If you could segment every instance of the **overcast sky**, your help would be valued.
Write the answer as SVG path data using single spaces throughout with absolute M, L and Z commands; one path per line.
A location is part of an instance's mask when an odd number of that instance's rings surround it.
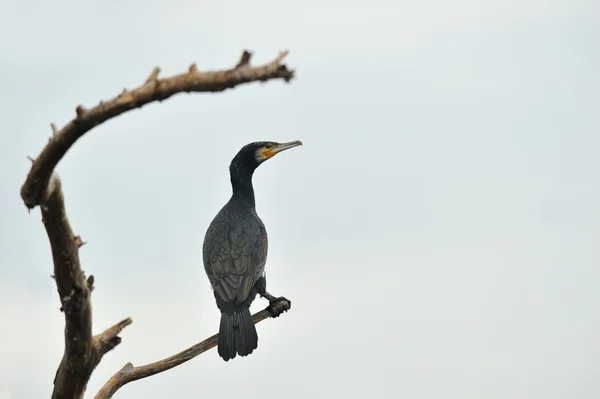
M 0 104 L 3 114 L 0 138 L 0 323 L 0 399 L 49 398 L 55 371 L 63 352 L 63 316 L 53 280 L 51 254 L 38 207 L 29 216 L 18 194 L 30 166 L 25 156 L 37 156 L 51 133 L 50 121 L 61 127 L 72 118 L 77 104 L 90 107 L 144 81 L 154 66 L 161 66 L 163 76 L 181 73 L 194 61 L 203 70 L 234 66 L 244 47 L 256 52 L 254 63 L 269 61 L 281 50 L 290 49 L 287 65 L 297 69 L 297 79 L 287 85 L 280 81 L 242 86 L 224 93 L 180 95 L 111 120 L 85 135 L 58 165 L 72 227 L 88 243 L 80 252 L 83 270 L 97 278 L 93 296 L 94 330 L 98 332 L 129 315 L 135 322 L 122 333 L 123 343 L 103 359 L 88 385 L 88 399 L 127 361 L 140 365 L 169 356 L 217 332 L 220 316 L 202 265 L 202 240 L 210 221 L 230 196 L 228 162 L 244 144 L 259 140 L 302 140 L 305 144 L 264 163 L 254 175 L 257 209 L 269 232 L 268 285 L 274 295 L 285 295 L 294 302 L 291 312 L 258 325 L 259 347 L 251 356 L 224 363 L 213 350 L 167 373 L 132 383 L 118 392 L 115 398 L 269 398 L 586 399 L 600 397 L 600 186 L 600 2 L 524 0 L 515 4 L 500 0 L 354 1 L 327 0 L 235 2 L 181 1 L 34 1 L 5 3 L 0 14 Z M 253 311 L 268 305 L 257 299 Z

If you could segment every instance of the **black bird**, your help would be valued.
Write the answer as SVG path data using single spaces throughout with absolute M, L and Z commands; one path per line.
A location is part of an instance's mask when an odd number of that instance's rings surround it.
M 280 300 L 288 300 L 282 297 L 276 298 L 267 292 L 264 270 L 267 258 L 268 244 L 267 232 L 255 209 L 255 197 L 252 182 L 253 173 L 260 164 L 282 151 L 301 145 L 300 141 L 281 143 L 264 141 L 247 144 L 239 151 L 230 164 L 230 176 L 233 194 L 211 223 L 205 235 L 203 246 L 203 258 L 205 270 L 212 286 L 217 305 L 222 313 L 221 317 L 218 341 L 218 353 L 226 361 L 235 358 L 237 354 L 244 356 L 251 354 L 258 345 L 258 335 L 249 310 L 250 306 L 257 294 L 269 300 L 271 304 Z

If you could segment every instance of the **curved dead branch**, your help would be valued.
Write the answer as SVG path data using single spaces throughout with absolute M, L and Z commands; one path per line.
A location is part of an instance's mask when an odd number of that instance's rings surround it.
M 134 367 L 131 363 L 127 363 L 124 367 L 111 377 L 96 395 L 93 399 L 110 399 L 116 393 L 118 389 L 131 382 L 151 376 L 168 370 L 188 361 L 205 352 L 217 346 L 218 342 L 218 333 L 201 342 L 177 354 L 156 362 L 141 366 Z M 255 325 L 269 317 L 277 317 L 282 313 L 290 309 L 290 303 L 284 300 L 273 303 L 273 304 L 261 311 L 256 313 L 252 317 Z
M 281 63 L 288 51 L 282 53 L 268 64 L 257 67 L 250 66 L 251 52 L 244 51 L 238 64 L 233 68 L 225 70 L 200 72 L 194 63 L 186 73 L 163 79 L 158 78 L 159 68 L 154 69 L 144 84 L 130 91 L 124 89 L 121 94 L 90 109 L 80 105 L 76 107 L 76 117 L 60 130 L 52 123 L 52 137 L 35 160 L 31 158 L 32 165 L 26 180 L 21 188 L 21 196 L 26 206 L 30 209 L 40 205 L 44 224 L 50 241 L 54 264 L 54 277 L 65 317 L 65 350 L 54 380 L 53 399 L 82 399 L 91 374 L 104 355 L 122 342 L 118 334 L 133 321 L 129 318 L 125 319 L 96 336 L 92 335 L 91 293 L 93 289 L 94 279 L 91 275 L 86 279 L 80 265 L 78 250 L 85 242 L 73 233 L 66 214 L 61 180 L 53 170 L 75 142 L 94 127 L 111 118 L 154 101 L 161 101 L 175 94 L 183 92 L 218 92 L 247 82 L 280 79 L 287 81 L 293 78 L 294 72 Z M 163 369 L 151 369 L 150 374 L 135 377 L 137 379 L 163 371 L 177 364 L 173 364 Z M 209 339 L 204 343 L 205 349 L 191 356 L 185 361 L 214 346 Z M 261 313 L 255 315 L 255 323 L 268 316 Z M 119 387 L 132 380 L 121 383 Z
M 219 92 L 244 83 L 277 79 L 282 79 L 288 82 L 293 78 L 294 72 L 281 62 L 288 52 L 283 52 L 271 62 L 262 66 L 254 67 L 250 65 L 251 53 L 246 50 L 235 67 L 225 70 L 199 72 L 195 64 L 191 65 L 188 72 L 168 78 L 158 79 L 160 69 L 156 67 L 142 86 L 129 91 L 124 89 L 122 93 L 107 101 L 102 101 L 95 107 L 87 109 L 80 105 L 76 107 L 76 118 L 61 129 L 57 131 L 56 126 L 51 124 L 53 135 L 43 150 L 34 161 L 26 180 L 21 189 L 21 196 L 25 204 L 30 210 L 41 203 L 45 188 L 55 167 L 73 144 L 87 132 L 96 126 L 127 111 L 140 107 L 151 102 L 164 100 L 176 94 L 184 92 Z

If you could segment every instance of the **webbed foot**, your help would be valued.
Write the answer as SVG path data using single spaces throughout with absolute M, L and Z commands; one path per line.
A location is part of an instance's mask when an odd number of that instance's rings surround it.
M 271 316 L 274 318 L 278 317 L 283 313 L 291 309 L 291 301 L 284 297 L 274 298 L 270 299 L 270 303 L 267 309 Z

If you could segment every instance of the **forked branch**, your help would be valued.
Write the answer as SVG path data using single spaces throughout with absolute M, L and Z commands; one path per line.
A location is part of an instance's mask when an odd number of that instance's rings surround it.
M 109 399 L 123 386 L 131 382 L 151 376 L 168 370 L 188 361 L 201 354 L 218 345 L 218 333 L 209 338 L 175 355 L 147 365 L 135 367 L 131 363 L 127 363 L 124 367 L 111 377 L 108 381 L 96 395 L 93 399 Z M 253 315 L 253 322 L 257 324 L 267 318 L 272 317 L 277 317 L 282 313 L 289 310 L 290 306 L 289 302 L 283 300 L 274 303 L 265 309 Z
M 81 269 L 78 252 L 83 242 L 80 237 L 74 235 L 66 214 L 61 181 L 56 173 L 52 173 L 41 203 L 43 221 L 50 242 L 54 264 L 54 276 L 61 302 L 61 308 L 65 316 L 65 347 L 63 357 L 54 379 L 53 399 L 81 398 L 91 374 L 100 361 L 103 355 L 116 347 L 120 342 L 119 332 L 133 321 L 128 318 L 96 336 L 92 336 L 91 292 L 93 288 L 93 275 L 86 279 Z
M 125 90 L 117 96 L 90 109 L 80 105 L 76 107 L 76 117 L 60 130 L 52 123 L 52 136 L 37 158 L 33 159 L 31 169 L 21 189 L 21 196 L 26 206 L 30 209 L 40 205 L 44 224 L 50 241 L 54 264 L 54 275 L 65 318 L 65 350 L 54 380 L 52 399 L 81 399 L 92 373 L 104 354 L 115 348 L 122 341 L 118 335 L 124 327 L 132 323 L 131 319 L 127 318 L 97 335 L 92 335 L 91 293 L 93 289 L 94 279 L 91 275 L 86 279 L 79 262 L 79 248 L 86 243 L 78 236 L 74 235 L 66 214 L 61 181 L 54 171 L 55 167 L 75 142 L 94 127 L 116 116 L 154 101 L 161 101 L 175 94 L 183 92 L 218 92 L 247 82 L 262 81 L 279 78 L 288 81 L 293 78 L 295 72 L 280 63 L 287 53 L 282 53 L 270 63 L 257 67 L 250 66 L 251 53 L 244 51 L 237 65 L 228 70 L 199 72 L 194 63 L 186 73 L 163 79 L 157 78 L 161 69 L 155 68 L 143 85 L 130 91 Z M 163 371 L 190 359 L 215 345 L 211 337 L 198 348 L 184 352 L 180 358 L 158 362 L 157 366 L 150 365 L 142 367 L 140 372 L 127 377 L 120 377 L 111 394 L 127 382 Z M 262 320 L 268 315 L 255 314 L 255 322 Z M 122 376 L 130 372 L 122 370 Z

